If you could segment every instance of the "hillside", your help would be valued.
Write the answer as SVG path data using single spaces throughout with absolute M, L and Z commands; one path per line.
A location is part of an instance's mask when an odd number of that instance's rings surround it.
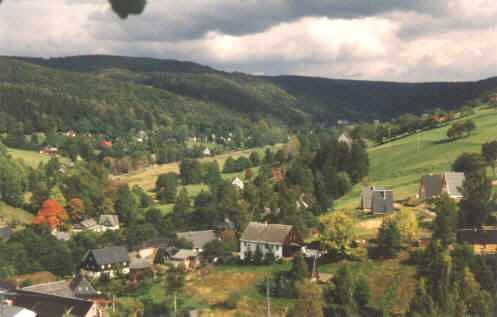
M 329 125 L 334 124 L 337 119 L 368 120 L 375 118 L 389 119 L 407 112 L 419 114 L 427 110 L 439 107 L 448 110 L 456 109 L 482 93 L 497 87 L 497 77 L 475 82 L 402 83 L 344 80 L 297 76 L 255 76 L 239 73 L 227 73 L 205 66 L 188 62 L 147 58 L 95 55 L 45 59 L 11 57 L 19 60 L 55 69 L 99 75 L 99 79 L 106 78 L 150 86 L 199 101 L 219 106 L 242 113 L 253 120 L 268 117 L 281 120 L 291 127 L 301 126 L 309 115 L 315 121 Z
M 382 186 L 394 190 L 395 199 L 400 200 L 416 195 L 419 188 L 419 183 L 422 175 L 432 173 L 442 173 L 450 170 L 451 164 L 462 152 L 481 152 L 481 144 L 497 139 L 497 110 L 483 109 L 470 117 L 475 122 L 476 128 L 469 137 L 465 137 L 454 140 L 449 140 L 446 135 L 449 125 L 443 125 L 437 128 L 419 133 L 419 153 L 418 149 L 418 135 L 413 135 L 376 147 L 370 148 L 369 152 L 370 162 L 370 170 L 369 177 L 375 185 Z M 341 199 L 335 207 L 340 208 L 345 207 L 356 208 L 359 204 L 359 195 L 362 184 L 357 184 L 353 191 Z

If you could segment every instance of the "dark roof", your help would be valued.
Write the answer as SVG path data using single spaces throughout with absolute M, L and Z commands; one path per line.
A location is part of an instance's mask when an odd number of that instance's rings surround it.
M 245 229 L 240 239 L 241 240 L 259 242 L 272 243 L 279 244 L 283 244 L 293 227 L 294 226 L 289 225 L 273 224 L 260 223 L 256 222 L 250 222 Z
M 363 187 L 361 195 L 361 209 L 372 209 L 372 203 L 373 191 L 378 190 L 384 190 L 384 188 L 383 187 L 365 186 L 367 187 Z
M 421 180 L 424 190 L 421 194 L 422 197 L 432 197 L 436 196 L 440 194 L 442 188 L 442 184 L 443 180 L 442 175 L 436 175 L 430 174 L 432 175 L 426 175 L 422 176 L 422 180 Z
M 98 265 L 102 265 L 118 263 L 123 262 L 129 262 L 129 256 L 127 251 L 124 246 L 118 246 L 116 247 L 104 248 L 100 249 L 90 250 L 89 252 L 93 254 L 95 260 Z
M 178 250 L 172 247 L 167 247 L 165 248 L 159 248 L 154 258 L 154 263 L 164 263 L 164 261 L 168 260 L 172 257 L 173 253 L 174 255 L 177 251 Z
M 158 238 L 145 241 L 138 245 L 133 248 L 133 250 L 140 250 L 148 248 L 162 248 L 167 247 L 173 245 L 173 240 L 174 239 L 162 237 L 164 238 Z
M 202 231 L 186 232 L 178 233 L 176 234 L 178 239 L 179 239 L 183 238 L 187 240 L 192 241 L 193 245 L 193 248 L 198 249 L 202 248 L 206 245 L 205 244 L 211 241 L 217 239 L 213 230 L 205 230 L 207 231 Z
M 109 227 L 114 227 L 119 226 L 119 220 L 117 215 L 109 214 L 102 214 L 104 215 L 100 215 L 98 224 L 101 225 Z
M 55 295 L 59 296 L 68 297 L 74 297 L 74 294 L 66 281 L 63 280 L 61 281 L 30 286 L 22 288 L 22 290 L 43 294 Z
M 0 227 L 0 239 L 4 239 L 9 238 L 12 232 L 12 230 L 10 226 L 4 226 Z
M 373 214 L 393 213 L 394 208 L 393 207 L 393 191 L 389 190 L 374 190 L 373 192 L 372 203 L 372 210 Z
M 72 316 L 81 317 L 85 317 L 88 315 L 94 304 L 93 302 L 74 298 L 70 298 L 52 295 L 41 294 L 33 292 L 21 290 L 16 290 L 17 294 L 13 296 L 14 305 L 26 308 L 37 313 L 37 317 L 61 317 L 68 312 L 70 312 Z
M 497 244 L 497 229 L 460 229 L 458 232 L 458 241 L 462 243 L 477 244 Z
M 93 295 L 99 294 L 93 286 L 86 278 L 82 272 L 79 272 L 74 278 L 71 282 L 69 286 L 76 297 L 87 297 Z

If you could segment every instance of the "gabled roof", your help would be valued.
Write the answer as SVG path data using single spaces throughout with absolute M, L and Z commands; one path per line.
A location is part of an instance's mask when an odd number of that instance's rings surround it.
M 279 244 L 283 244 L 288 236 L 293 227 L 294 226 L 289 225 L 275 224 L 270 224 L 254 222 L 250 222 L 245 229 L 241 236 L 240 240 L 249 241 L 268 243 Z
M 460 229 L 457 234 L 459 242 L 463 243 L 476 244 L 497 244 L 497 229 Z
M 108 227 L 114 227 L 119 226 L 119 220 L 117 215 L 109 214 L 102 214 L 104 215 L 100 215 L 98 224 L 101 225 Z
M 361 209 L 372 209 L 372 203 L 373 191 L 378 190 L 384 190 L 384 188 L 382 187 L 366 186 L 362 188 L 361 199 Z
M 8 226 L 0 226 L 0 239 L 5 239 L 9 238 L 12 232 L 12 231 L 11 227 L 7 225 Z
M 215 234 L 213 230 L 208 230 L 204 231 L 182 232 L 176 234 L 178 239 L 179 239 L 183 238 L 187 240 L 192 241 L 193 245 L 193 248 L 198 249 L 200 249 L 204 247 L 206 243 L 216 239 L 216 238 Z
M 16 290 L 17 294 L 13 296 L 14 304 L 15 306 L 23 307 L 36 312 L 37 317 L 62 317 L 69 311 L 73 317 L 87 317 L 94 304 L 93 302 L 79 299 L 43 294 L 21 290 Z
M 228 219 L 225 219 L 225 220 L 218 224 L 217 228 L 219 232 L 220 231 L 228 230 L 235 231 L 236 229 L 236 228 L 233 222 Z
M 124 262 L 129 262 L 129 256 L 127 251 L 124 246 L 119 246 L 115 247 L 106 248 L 91 250 L 89 251 L 94 257 L 97 264 L 100 265 L 112 264 Z
M 173 239 L 165 237 L 161 237 L 163 238 L 158 238 L 145 241 L 134 247 L 133 250 L 140 250 L 148 248 L 161 248 L 168 247 L 172 245 L 173 245 Z
M 130 261 L 130 269 L 135 270 L 139 270 L 150 269 L 153 265 L 153 261 L 148 259 L 138 258 L 132 257 Z
M 393 213 L 394 208 L 393 207 L 393 191 L 389 190 L 374 190 L 373 192 L 372 203 L 372 210 L 373 214 Z
M 443 179 L 442 175 L 437 175 L 429 174 L 431 175 L 426 175 L 422 176 L 422 180 L 421 181 L 424 188 L 424 197 L 433 197 L 439 195 L 441 191 L 442 187 Z
M 86 278 L 82 272 L 79 272 L 71 282 L 69 286 L 76 297 L 85 297 L 93 295 L 99 294 L 93 286 Z
M 55 282 L 36 285 L 25 287 L 21 290 L 29 291 L 42 294 L 46 294 L 59 296 L 70 297 L 74 297 L 74 294 L 66 281 L 63 280 Z
M 462 187 L 465 179 L 464 173 L 454 172 L 450 172 L 452 173 L 445 173 L 444 176 L 444 180 L 447 187 L 447 189 L 449 196 L 454 197 L 462 197 L 462 194 L 458 188 Z

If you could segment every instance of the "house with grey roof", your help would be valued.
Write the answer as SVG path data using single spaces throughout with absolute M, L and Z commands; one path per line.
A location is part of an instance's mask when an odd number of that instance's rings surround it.
M 374 192 L 373 190 L 372 201 L 372 206 L 371 210 L 373 214 L 389 214 L 394 212 L 393 201 L 393 191 L 391 190 L 375 190 Z
M 497 229 L 459 229 L 457 235 L 457 239 L 459 243 L 466 243 L 472 246 L 474 253 L 478 255 L 497 254 Z
M 360 205 L 362 210 L 372 210 L 373 208 L 373 200 L 374 192 L 377 191 L 384 191 L 386 190 L 382 187 L 368 186 L 364 186 L 361 193 L 360 198 Z
M 69 283 L 64 280 L 59 281 L 47 283 L 29 286 L 21 289 L 23 290 L 42 294 L 46 294 L 67 297 L 75 297 L 73 292 L 69 285 Z
M 421 180 L 419 195 L 420 198 L 430 198 L 439 196 L 442 192 L 446 192 L 451 198 L 462 198 L 462 193 L 459 188 L 462 188 L 465 178 L 464 173 L 456 172 L 449 172 L 442 175 L 436 175 L 432 174 L 428 175 L 424 175 Z
M 176 234 L 177 239 L 179 239 L 183 238 L 193 243 L 193 248 L 198 251 L 202 252 L 203 247 L 209 242 L 214 240 L 217 239 L 214 231 L 212 230 L 206 230 L 204 231 L 199 231 L 181 232 Z
M 197 268 L 201 266 L 200 256 L 200 252 L 195 250 L 180 249 L 168 260 L 164 262 L 169 263 L 175 266 L 182 264 L 188 269 L 193 269 Z
M 113 214 L 102 214 L 104 215 L 100 215 L 98 224 L 102 227 L 102 231 L 111 230 L 119 230 L 120 227 L 119 222 L 118 216 Z
M 249 252 L 253 254 L 258 248 L 262 251 L 263 255 L 270 252 L 273 252 L 276 258 L 292 257 L 296 252 L 300 251 L 303 244 L 302 238 L 297 230 L 292 225 L 273 224 L 254 222 L 250 222 L 242 233 L 240 240 L 240 257 L 243 261 Z
M 12 230 L 10 226 L 6 225 L 7 226 L 0 226 L 0 240 L 4 239 L 8 239 L 10 236 L 12 232 Z
M 128 252 L 124 246 L 116 246 L 118 247 L 103 248 L 101 249 L 89 250 L 85 255 L 82 262 L 82 268 L 88 272 L 92 276 L 99 277 L 103 273 L 109 274 L 109 276 L 113 276 L 115 272 L 118 268 L 122 270 L 123 273 L 129 273 L 130 258 Z
M 437 175 L 432 174 L 428 175 L 423 175 L 421 179 L 421 182 L 419 192 L 419 197 L 422 198 L 430 198 L 438 196 L 440 194 L 443 182 L 443 176 L 441 175 Z
M 353 143 L 353 139 L 352 138 L 348 132 L 344 132 L 339 136 L 338 141 L 339 142 L 343 142 L 349 144 L 349 145 Z
M 136 252 L 136 256 L 139 257 L 145 258 L 154 256 L 157 251 L 161 248 L 166 248 L 172 246 L 174 243 L 173 239 L 164 237 L 160 238 L 158 238 L 145 241 L 133 247 L 133 251 Z
M 88 300 L 99 301 L 106 298 L 99 292 L 98 292 L 86 277 L 82 271 L 79 271 L 76 275 L 72 280 L 69 285 L 69 287 L 73 293 L 75 298 L 80 298 Z

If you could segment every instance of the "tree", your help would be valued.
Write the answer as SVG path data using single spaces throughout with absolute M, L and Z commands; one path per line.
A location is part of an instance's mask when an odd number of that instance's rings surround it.
M 469 174 L 463 183 L 462 192 L 463 197 L 459 203 L 460 213 L 460 227 L 463 228 L 473 227 L 480 228 L 485 222 L 488 216 L 490 207 L 490 200 L 492 192 L 492 185 L 490 179 L 486 176 L 484 170 L 480 173 Z
M 420 317 L 425 316 L 431 316 L 435 315 L 435 309 L 433 301 L 431 297 L 427 291 L 425 279 L 421 278 L 418 284 L 415 295 L 413 296 L 409 305 L 408 313 L 407 315 L 411 317 L 418 316 Z
M 371 291 L 368 280 L 363 276 L 362 275 L 356 280 L 355 284 L 354 293 L 354 297 L 355 301 L 360 309 L 361 309 L 365 308 L 368 304 L 371 298 Z
M 354 297 L 354 281 L 349 266 L 345 265 L 342 265 L 332 280 L 334 288 L 331 289 L 327 297 L 328 311 L 330 316 L 337 316 L 342 317 L 355 316 L 357 313 L 357 306 Z
M 495 162 L 497 159 L 497 141 L 496 140 L 482 144 L 481 152 L 482 156 L 487 163 L 492 167 L 493 172 L 493 176 L 495 176 Z
M 71 219 L 75 221 L 78 221 L 82 219 L 84 215 L 84 201 L 78 198 L 73 198 L 69 200 L 68 205 Z
M 382 254 L 387 257 L 392 257 L 396 256 L 401 249 L 401 235 L 399 230 L 394 221 L 386 219 L 383 222 L 378 232 L 377 241 Z
M 207 184 L 214 184 L 218 183 L 223 180 L 222 179 L 218 162 L 214 160 L 215 161 L 203 163 L 205 164 L 203 168 L 205 173 L 204 178 L 204 183 Z
M 185 158 L 180 163 L 179 170 L 180 168 L 180 175 L 183 185 L 195 184 L 200 184 L 203 180 L 203 167 L 201 163 L 197 160 Z
M 463 152 L 456 160 L 452 165 L 452 170 L 456 172 L 463 172 L 467 178 L 471 174 L 479 172 L 485 164 L 483 158 L 480 154 L 476 153 L 471 153 Z
M 250 180 L 252 180 L 254 176 L 254 174 L 251 168 L 247 168 L 245 171 L 245 179 Z
M 321 288 L 317 284 L 307 280 L 295 282 L 295 291 L 297 296 L 297 300 L 295 305 L 289 312 L 287 316 L 296 317 L 323 317 L 323 296 Z
M 310 278 L 310 273 L 308 269 L 308 267 L 305 261 L 304 256 L 301 252 L 298 252 L 294 257 L 291 270 L 288 273 L 288 278 L 292 281 L 296 282 L 297 281 L 302 281 Z
M 24 194 L 28 188 L 29 181 L 25 166 L 21 162 L 5 157 L 0 157 L 0 199 L 6 202 L 6 203 L 15 207 L 20 207 L 24 202 Z
M 344 212 L 342 211 L 335 211 L 325 216 L 320 219 L 322 225 L 321 240 L 327 247 L 335 251 L 340 255 L 349 255 L 352 250 L 352 244 L 356 239 L 355 229 L 353 219 Z
M 61 206 L 66 206 L 67 204 L 67 202 L 59 186 L 57 185 L 56 185 L 52 187 L 49 192 L 48 200 L 54 200 L 58 201 Z
M 258 243 L 252 257 L 253 263 L 259 265 L 257 264 L 262 264 L 263 260 L 263 253 L 259 244 Z
M 115 208 L 117 212 L 120 216 L 122 222 L 127 223 L 132 223 L 135 219 L 136 203 L 133 197 L 129 188 L 128 184 L 123 184 L 125 185 L 121 185 L 117 192 L 117 198 L 115 202 Z
M 33 219 L 32 223 L 36 225 L 44 224 L 48 226 L 51 230 L 61 226 L 63 222 L 69 219 L 66 212 L 62 206 L 58 202 L 54 200 L 47 200 L 43 202 L 41 209 L 38 212 L 36 217 Z
M 178 180 L 178 174 L 171 172 L 170 173 L 160 174 L 156 181 L 155 187 L 156 191 L 156 197 L 160 202 L 161 204 L 170 203 L 174 203 L 177 194 Z
M 435 207 L 434 211 L 436 215 L 434 222 L 433 236 L 432 239 L 438 239 L 441 243 L 443 247 L 447 246 L 454 242 L 455 242 L 456 235 L 458 227 L 459 217 L 459 212 L 456 203 L 453 199 L 449 197 L 447 193 L 442 193 L 439 198 L 435 202 Z
M 395 214 L 394 219 L 395 226 L 397 227 L 401 235 L 401 238 L 404 243 L 409 243 L 413 242 L 416 238 L 418 230 L 418 221 L 415 213 L 412 209 L 403 208 Z
M 180 191 L 176 199 L 176 202 L 173 208 L 172 218 L 172 222 L 177 230 L 187 230 L 187 225 L 191 222 L 189 221 L 191 210 L 191 204 L 187 189 L 183 187 Z

